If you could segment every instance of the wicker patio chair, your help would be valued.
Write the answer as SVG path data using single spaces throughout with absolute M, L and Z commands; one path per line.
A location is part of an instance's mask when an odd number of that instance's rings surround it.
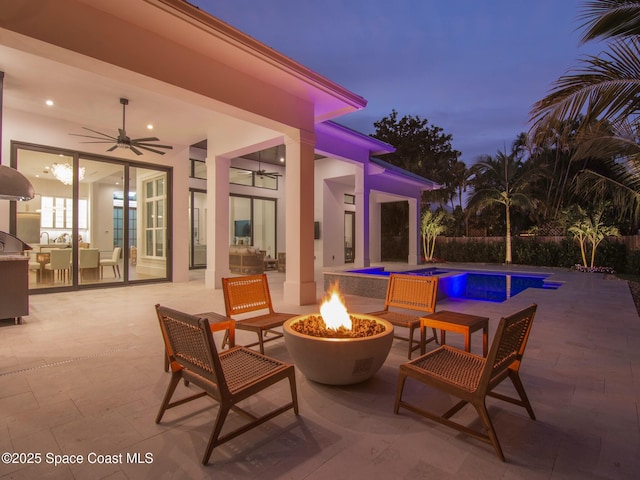
M 531 419 L 535 420 L 535 416 L 519 375 L 519 369 L 537 307 L 536 303 L 516 313 L 501 319 L 490 350 L 486 358 L 445 345 L 400 366 L 394 409 L 396 415 L 401 407 L 493 445 L 496 453 L 501 460 L 506 461 L 486 407 L 486 397 L 491 396 L 525 408 Z M 402 400 L 403 390 L 408 377 L 462 399 L 441 416 L 423 408 Z M 471 428 L 449 419 L 468 403 L 472 404 L 476 410 L 486 433 Z M 492 390 L 507 377 L 510 378 L 519 396 L 515 399 Z
M 266 274 L 224 278 L 222 281 L 226 312 L 227 316 L 236 320 L 236 329 L 250 331 L 258 334 L 258 341 L 244 346 L 247 347 L 259 345 L 260 352 L 264 355 L 264 343 L 283 337 L 282 332 L 273 329 L 282 326 L 285 321 L 295 316 L 294 314 L 274 312 Z M 265 313 L 254 316 L 240 318 L 238 315 L 261 311 Z M 225 335 L 224 345 L 227 339 Z M 266 335 L 271 335 L 268 339 Z
M 433 336 L 426 340 L 426 329 L 420 328 L 420 317 L 430 314 L 435 312 L 436 306 L 438 283 L 438 276 L 424 276 L 392 273 L 389 278 L 385 301 L 384 310 L 367 314 L 383 318 L 396 327 L 401 327 L 409 329 L 408 337 L 394 335 L 395 338 L 408 342 L 408 359 L 411 359 L 412 352 L 434 340 L 437 344 L 436 332 L 433 328 Z M 414 345 L 414 332 L 418 327 L 420 331 L 420 342 Z M 398 311 L 394 309 L 414 310 L 420 312 L 416 315 Z
M 201 318 L 158 305 L 155 306 L 163 336 L 170 346 L 172 376 L 156 418 L 156 423 L 160 422 L 166 410 L 207 395 L 219 402 L 219 408 L 202 461 L 206 466 L 214 448 L 290 409 L 298 416 L 298 405 L 294 366 L 260 354 L 244 347 L 237 347 L 218 353 L 210 333 L 209 321 L 205 318 Z M 291 393 L 291 401 L 262 415 L 257 416 L 239 407 L 238 403 L 287 378 Z M 172 397 L 181 379 L 189 382 L 203 390 L 193 395 L 171 402 Z M 222 435 L 224 423 L 230 409 L 248 418 L 250 421 Z

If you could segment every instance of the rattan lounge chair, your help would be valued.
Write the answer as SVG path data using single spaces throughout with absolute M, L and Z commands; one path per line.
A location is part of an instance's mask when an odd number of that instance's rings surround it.
M 170 359 L 172 376 L 156 418 L 156 423 L 160 422 L 166 410 L 207 395 L 219 402 L 219 410 L 202 460 L 202 464 L 207 464 L 214 448 L 290 409 L 297 415 L 298 407 L 294 366 L 266 356 L 247 348 L 237 347 L 218 353 L 211 335 L 209 321 L 205 318 L 201 318 L 158 305 L 155 305 L 163 336 L 170 347 L 171 355 Z M 276 383 L 288 378 L 291 395 L 291 401 L 262 415 L 257 416 L 240 408 L 237 404 Z M 231 409 L 249 418 L 249 422 L 222 435 L 223 424 Z M 194 395 L 171 402 L 172 397 L 181 379 L 203 390 Z
M 389 278 L 385 301 L 384 310 L 370 313 L 369 314 L 386 320 L 396 327 L 401 327 L 409 329 L 408 337 L 394 335 L 397 339 L 408 341 L 408 359 L 411 359 L 412 352 L 422 347 L 433 340 L 437 343 L 436 330 L 433 328 L 433 336 L 426 340 L 426 329 L 420 328 L 420 317 L 434 313 L 436 308 L 438 281 L 438 276 L 423 276 L 391 273 Z M 418 327 L 420 331 L 420 343 L 414 344 L 414 332 Z M 417 315 L 398 311 L 397 309 L 412 310 L 421 312 Z
M 258 341 L 244 346 L 249 347 L 259 345 L 260 352 L 264 354 L 264 343 L 283 337 L 282 332 L 273 329 L 282 326 L 285 321 L 295 316 L 294 314 L 274 312 L 266 274 L 253 275 L 227 278 L 222 278 L 223 291 L 227 316 L 236 320 L 236 329 L 254 332 L 258 335 Z M 260 311 L 265 312 L 259 315 L 239 318 L 239 315 Z
M 394 410 L 396 415 L 401 407 L 491 444 L 499 458 L 506 461 L 486 407 L 486 397 L 491 396 L 526 408 L 531 419 L 535 420 L 535 416 L 519 375 L 519 369 L 537 306 L 534 304 L 508 317 L 501 319 L 487 358 L 473 354 L 445 345 L 400 366 Z M 462 399 L 441 416 L 402 399 L 405 382 L 408 377 Z M 486 433 L 471 428 L 449 419 L 468 403 L 472 404 L 476 410 Z M 493 388 L 509 377 L 518 392 L 519 399 L 493 392 Z

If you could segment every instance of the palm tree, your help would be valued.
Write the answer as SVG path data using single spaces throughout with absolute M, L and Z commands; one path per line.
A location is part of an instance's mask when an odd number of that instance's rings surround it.
M 617 208 L 620 220 L 629 213 L 632 219 L 640 218 L 640 144 L 638 140 L 640 136 L 640 129 L 638 125 L 627 122 L 622 122 L 615 127 L 599 124 L 588 130 L 583 134 L 582 139 L 574 155 L 573 159 L 601 158 L 604 170 L 584 169 L 577 178 L 576 186 L 577 190 L 594 199 L 610 199 Z
M 596 39 L 608 40 L 608 49 L 599 56 L 590 56 L 583 59 L 573 73 L 563 76 L 555 82 L 553 91 L 534 105 L 531 115 L 538 140 L 552 133 L 556 126 L 566 121 L 580 121 L 581 127 L 578 147 L 571 161 L 586 161 L 591 158 L 601 158 L 606 170 L 597 172 L 590 168 L 583 171 L 578 178 L 578 185 L 583 193 L 600 200 L 604 198 L 612 199 L 620 209 L 632 211 L 634 222 L 640 214 L 640 152 L 638 125 L 640 110 L 640 0 L 594 0 L 586 2 L 581 17 L 585 31 L 581 39 L 582 43 Z
M 596 120 L 607 121 L 614 124 L 637 117 L 640 108 L 640 44 L 638 40 L 640 20 L 640 0 L 594 0 L 587 3 L 581 18 L 585 20 L 583 27 L 587 27 L 582 43 L 596 38 L 613 39 L 608 43 L 609 51 L 605 51 L 599 56 L 588 56 L 580 61 L 580 65 L 574 73 L 565 75 L 556 81 L 552 92 L 534 105 L 531 115 L 535 128 L 546 129 L 557 121 L 577 118 L 580 113 L 585 111 L 584 122 L 586 126 Z
M 460 208 L 463 208 L 463 197 L 470 185 L 473 173 L 466 165 L 463 161 L 457 161 L 453 166 L 451 170 L 453 179 L 453 188 L 457 197 Z M 452 211 L 456 207 L 453 203 L 453 195 L 451 200 Z
M 578 206 L 578 219 L 570 226 L 568 230 L 579 243 L 584 267 L 593 269 L 595 264 L 595 254 L 598 247 L 603 240 L 610 236 L 620 236 L 619 232 L 616 227 L 605 224 L 604 220 L 605 204 L 601 204 L 590 214 Z M 586 246 L 587 240 L 591 246 L 590 265 L 587 264 L 586 251 Z
M 471 166 L 476 174 L 473 191 L 466 208 L 471 212 L 478 211 L 493 204 L 504 205 L 506 226 L 505 239 L 505 263 L 510 264 L 512 260 L 511 235 L 511 212 L 512 208 L 532 209 L 534 203 L 529 194 L 529 186 L 536 176 L 533 170 L 529 169 L 527 163 L 518 159 L 515 152 L 509 155 L 503 152 L 498 152 L 495 159 L 490 156 L 483 157 L 482 161 Z

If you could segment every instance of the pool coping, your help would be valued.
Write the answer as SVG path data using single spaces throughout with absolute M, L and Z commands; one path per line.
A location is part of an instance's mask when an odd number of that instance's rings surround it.
M 324 285 L 325 292 L 329 290 L 334 283 L 338 282 L 341 293 L 347 295 L 353 295 L 372 298 L 385 299 L 389 276 L 363 273 L 362 271 L 356 272 L 348 270 L 341 271 L 323 271 Z M 512 270 L 513 266 L 509 266 L 508 270 L 496 268 L 495 264 L 492 269 L 479 267 L 463 266 L 447 267 L 440 264 L 425 264 L 421 265 L 406 265 L 406 270 L 395 268 L 386 271 L 386 266 L 375 266 L 356 269 L 358 270 L 385 271 L 392 273 L 407 273 L 422 269 L 432 268 L 436 270 L 450 270 L 438 275 L 441 279 L 465 273 L 496 274 L 507 274 L 531 276 L 546 276 L 543 280 L 543 284 L 562 286 L 564 282 L 553 279 L 554 272 L 526 271 L 527 266 L 517 266 L 518 270 Z M 439 289 L 438 294 L 438 300 L 445 298 L 446 294 Z

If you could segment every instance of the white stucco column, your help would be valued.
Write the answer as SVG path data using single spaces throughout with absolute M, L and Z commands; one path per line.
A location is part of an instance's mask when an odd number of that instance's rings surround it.
M 299 137 L 285 136 L 286 154 L 286 174 L 285 178 L 286 194 L 285 216 L 286 228 L 286 276 L 284 284 L 284 301 L 296 305 L 304 305 L 316 303 L 316 285 L 314 277 L 314 161 L 315 133 L 298 130 Z
M 411 199 L 408 199 L 409 211 L 408 219 L 409 221 L 409 227 L 408 238 L 409 244 L 408 265 L 418 265 L 420 262 L 420 246 L 419 237 L 420 213 L 417 200 L 415 198 Z
M 188 192 L 190 163 L 189 158 L 189 149 L 187 148 L 180 152 L 178 152 L 171 158 L 177 163 L 173 169 L 173 246 L 172 253 L 173 282 L 185 282 L 189 281 L 189 244 L 190 240 L 189 231 L 189 199 Z M 187 186 L 186 193 L 184 186 Z
M 369 205 L 369 235 L 370 257 L 371 261 L 375 263 L 381 262 L 381 204 L 376 199 L 376 195 L 372 195 L 369 191 L 369 197 L 367 201 Z
M 207 170 L 207 265 L 205 276 L 205 287 L 218 289 L 222 288 L 221 278 L 229 275 L 229 191 L 229 177 L 230 159 L 220 156 L 208 156 L 206 160 Z
M 369 199 L 370 193 L 368 183 L 368 166 L 366 163 L 355 168 L 355 188 L 354 192 L 355 196 L 356 214 L 355 251 L 356 251 L 355 266 L 362 268 L 370 267 L 370 233 L 369 224 L 370 226 Z

